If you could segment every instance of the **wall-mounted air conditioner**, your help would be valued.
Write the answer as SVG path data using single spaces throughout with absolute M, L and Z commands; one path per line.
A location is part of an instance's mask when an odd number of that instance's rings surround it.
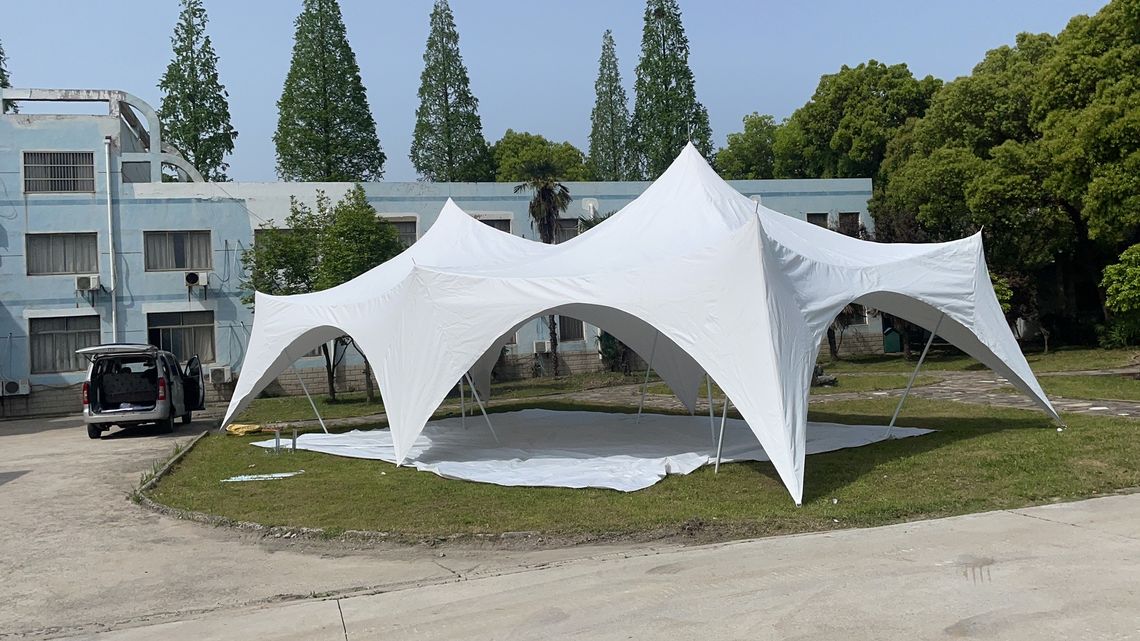
M 26 396 L 30 394 L 30 385 L 28 379 L 22 379 L 18 380 L 4 380 L 0 381 L 0 397 Z
M 211 384 L 218 385 L 232 382 L 233 378 L 232 370 L 230 366 L 222 366 L 211 368 L 209 372 L 209 376 Z
M 186 271 L 184 277 L 185 285 L 188 287 L 206 287 L 208 284 L 208 272 L 200 271 Z
M 88 275 L 75 275 L 75 290 L 83 292 L 100 290 L 100 276 L 97 274 L 90 274 Z
M 534 341 L 534 353 L 539 354 L 544 354 L 550 352 L 550 345 L 549 341 L 545 340 L 540 340 L 538 341 Z

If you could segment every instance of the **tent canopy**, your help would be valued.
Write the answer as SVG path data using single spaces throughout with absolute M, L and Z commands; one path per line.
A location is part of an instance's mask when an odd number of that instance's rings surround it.
M 429 418 L 461 376 L 472 371 L 482 392 L 488 395 L 490 369 L 507 337 L 527 320 L 549 313 L 565 314 L 604 328 L 642 355 L 654 351 L 653 366 L 691 410 L 705 373 L 717 381 L 762 445 L 794 500 L 801 502 L 809 386 L 818 350 L 829 324 L 846 305 L 856 302 L 906 319 L 938 334 L 1003 376 L 1057 419 L 1006 323 L 987 272 L 980 233 L 954 242 L 925 244 L 882 244 L 851 238 L 765 208 L 740 194 L 720 178 L 691 144 L 643 194 L 600 225 L 560 245 L 545 245 L 498 231 L 474 219 L 449 200 L 428 232 L 402 254 L 345 284 L 316 293 L 281 297 L 255 294 L 256 315 L 248 349 L 223 426 L 301 354 L 338 335 L 352 335 L 373 366 L 383 398 L 397 458 L 403 461 Z

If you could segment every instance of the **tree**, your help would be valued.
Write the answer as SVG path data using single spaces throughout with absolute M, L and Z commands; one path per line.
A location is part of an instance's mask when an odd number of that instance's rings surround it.
M 0 43 L 0 89 L 11 87 L 9 73 L 7 69 L 7 58 L 3 49 L 2 43 Z M 18 113 L 18 108 L 15 102 L 3 102 L 3 108 L 2 113 Z
M 619 181 L 628 179 L 632 176 L 630 144 L 630 117 L 626 93 L 621 80 L 612 32 L 608 29 L 603 33 L 602 50 L 599 62 L 599 70 L 595 85 L 596 100 L 591 115 L 591 130 L 589 136 L 589 153 L 587 161 L 588 174 L 592 180 Z
M 295 21 L 296 30 L 291 64 L 278 105 L 279 117 L 274 139 L 276 149 L 278 174 L 284 181 L 365 181 L 382 179 L 386 156 L 382 151 L 355 56 L 348 42 L 337 0 L 304 0 L 302 12 Z
M 397 231 L 388 221 L 377 216 L 375 210 L 367 201 L 362 187 L 358 184 L 334 205 L 323 192 L 318 192 L 315 208 L 293 199 L 283 226 L 278 228 L 272 220 L 262 224 L 256 232 L 253 245 L 240 257 L 247 276 L 240 285 L 249 293 L 242 299 L 248 306 L 253 303 L 253 291 L 274 295 L 302 294 L 333 287 L 349 280 L 390 259 L 402 250 Z M 334 340 L 331 353 L 327 343 L 320 346 L 324 357 L 329 398 L 336 399 L 335 369 L 343 355 L 342 346 L 352 342 L 349 337 Z M 365 361 L 366 388 L 370 402 L 374 398 L 370 367 Z
M 158 114 L 163 127 L 163 141 L 169 143 L 209 181 L 226 181 L 227 155 L 232 153 L 237 132 L 231 127 L 226 89 L 219 79 L 217 68 L 218 59 L 206 30 L 208 19 L 201 0 L 181 0 L 182 9 L 172 37 L 173 57 L 158 85 L 163 95 Z
M 1103 347 L 1122 347 L 1136 344 L 1140 336 L 1140 244 L 1129 247 L 1121 254 L 1117 263 L 1106 267 L 1101 284 L 1106 293 L 1106 307 L 1114 314 L 1109 323 L 1102 331 L 1101 342 Z
M 717 151 L 715 165 L 722 178 L 727 180 L 742 179 L 769 179 L 774 177 L 774 144 L 778 127 L 772 116 L 753 113 L 744 117 L 743 122 L 744 128 L 743 132 L 729 134 L 727 138 L 727 146 Z
M 691 141 L 706 158 L 712 155 L 712 135 L 707 109 L 697 100 L 694 77 L 688 63 L 689 45 L 681 20 L 681 14 L 676 0 L 648 0 L 645 11 L 640 60 L 636 69 L 635 104 L 631 121 L 632 146 L 636 154 L 636 173 L 640 178 L 655 179 L 669 166 L 687 143 Z
M 574 181 L 586 180 L 588 175 L 584 154 L 569 142 L 555 143 L 540 135 L 508 129 L 500 140 L 493 145 L 491 151 L 496 169 L 495 178 L 497 182 L 526 182 L 534 177 L 535 168 L 550 168 L 542 169 L 559 180 Z
M 555 164 L 547 160 L 526 164 L 525 171 L 528 177 L 514 188 L 515 194 L 527 190 L 531 191 L 533 196 L 528 206 L 528 211 L 534 228 L 538 231 L 541 241 L 547 244 L 555 244 L 560 214 L 566 211 L 572 199 L 568 188 L 562 183 Z M 547 318 L 551 353 L 553 362 L 554 375 L 558 376 L 560 372 L 558 353 L 558 341 L 556 316 L 552 314 Z
M 452 12 L 446 0 L 436 0 L 430 19 L 430 31 L 423 57 L 424 63 L 419 91 L 420 104 L 416 112 L 416 121 L 410 153 L 411 162 L 424 180 L 444 182 L 491 180 L 493 168 L 489 161 L 488 146 L 483 136 L 481 120 L 477 110 L 479 101 L 471 94 L 468 74 L 459 50 L 459 39 Z

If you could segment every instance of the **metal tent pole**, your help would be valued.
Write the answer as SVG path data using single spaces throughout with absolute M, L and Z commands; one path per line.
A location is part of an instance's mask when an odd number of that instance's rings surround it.
M 706 372 L 706 384 L 709 408 L 710 430 L 710 439 L 712 443 L 716 443 L 715 414 L 713 405 L 714 401 L 710 378 Z
M 459 382 L 459 388 L 461 400 L 461 426 L 466 430 L 465 413 L 465 401 L 464 384 L 464 380 L 461 378 Z
M 727 414 L 730 401 L 726 394 L 722 417 L 720 427 L 719 437 L 717 441 L 717 448 L 716 459 L 714 469 L 714 474 L 719 472 L 719 468 L 721 461 L 723 442 L 723 438 Z
M 483 404 L 471 379 L 469 371 L 465 375 L 471 390 L 473 397 L 477 403 L 487 423 L 489 429 L 496 443 L 500 443 L 494 430 L 488 415 Z
M 652 365 L 655 354 L 655 350 L 657 339 L 659 332 L 655 331 L 654 338 L 652 344 L 650 358 L 647 367 L 645 379 L 643 386 L 636 420 L 635 422 L 639 424 L 647 391 L 650 374 L 652 370 Z
M 296 376 L 305 394 L 308 399 L 313 410 L 324 432 L 328 434 L 328 430 L 319 412 L 315 403 L 310 394 L 304 381 L 296 367 L 292 367 Z M 287 351 L 286 354 L 291 360 L 291 362 L 296 362 Z
M 926 343 L 914 370 L 911 375 L 903 394 L 889 423 L 887 435 L 888 439 L 892 437 L 892 432 L 897 418 L 912 387 L 923 362 L 927 355 L 935 336 L 939 329 L 944 316 L 941 312 L 937 322 Z

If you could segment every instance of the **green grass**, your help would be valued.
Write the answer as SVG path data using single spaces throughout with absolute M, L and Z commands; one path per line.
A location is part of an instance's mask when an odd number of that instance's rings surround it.
M 804 506 L 796 508 L 769 463 L 726 464 L 716 476 L 708 467 L 686 476 L 671 476 L 646 490 L 630 493 L 594 489 L 514 488 L 451 480 L 383 463 L 304 452 L 278 455 L 248 445 L 255 437 L 211 436 L 203 440 L 152 493 L 156 501 L 180 508 L 273 525 L 385 531 L 410 539 L 465 533 L 537 531 L 553 537 L 614 536 L 650 537 L 697 531 L 707 540 L 862 526 L 1073 499 L 1140 485 L 1140 423 L 1113 417 L 1066 415 L 1069 427 L 1061 433 L 1039 412 L 913 399 L 909 403 L 900 425 L 935 428 L 939 433 L 807 457 Z M 812 412 L 812 420 L 885 425 L 895 405 L 891 399 L 834 402 Z M 263 483 L 222 484 L 219 480 L 236 474 L 290 471 L 305 469 L 299 477 Z
M 1026 358 L 1035 373 L 1088 370 L 1122 367 L 1134 363 L 1140 356 L 1140 352 L 1133 349 L 1106 350 L 1094 348 L 1063 348 L 1046 354 L 1039 352 L 1027 352 Z M 915 351 L 911 360 L 904 360 L 900 354 L 854 356 L 833 363 L 824 358 L 819 361 L 828 374 L 853 373 L 897 373 L 913 371 L 920 351 Z M 923 365 L 924 371 L 963 371 L 986 370 L 987 368 L 969 356 L 952 351 L 932 350 Z
M 909 374 L 849 374 L 838 378 L 838 385 L 832 386 L 813 387 L 810 391 L 814 395 L 823 395 L 850 392 L 861 392 L 900 389 L 905 387 L 909 378 Z M 664 382 L 648 385 L 647 393 L 661 395 L 673 395 L 672 391 Z M 915 386 L 929 385 L 940 382 L 941 378 L 935 376 L 919 375 L 915 381 Z M 723 399 L 724 395 L 720 387 L 714 384 L 713 389 L 714 398 Z M 706 397 L 706 389 L 703 385 L 699 391 L 702 398 Z
M 625 376 L 619 373 L 597 372 L 554 377 L 535 378 L 492 384 L 492 398 L 496 400 L 533 398 L 542 396 L 609 386 L 640 383 L 644 381 L 644 374 Z M 234 422 L 260 424 L 313 419 L 314 415 L 308 399 L 303 396 L 257 398 L 244 412 L 236 418 Z M 342 392 L 335 403 L 329 401 L 324 393 L 315 393 L 313 397 L 322 416 L 327 419 L 350 418 L 382 413 L 384 409 L 378 392 L 378 402 L 368 404 L 363 392 Z M 458 391 L 453 389 L 454 402 L 458 403 Z M 654 375 L 650 380 L 660 380 Z
M 1086 376 L 1073 376 L 1059 375 L 1040 377 L 1039 381 L 1048 394 L 1075 399 L 1094 399 L 1140 401 L 1140 380 L 1127 376 L 1108 375 Z

